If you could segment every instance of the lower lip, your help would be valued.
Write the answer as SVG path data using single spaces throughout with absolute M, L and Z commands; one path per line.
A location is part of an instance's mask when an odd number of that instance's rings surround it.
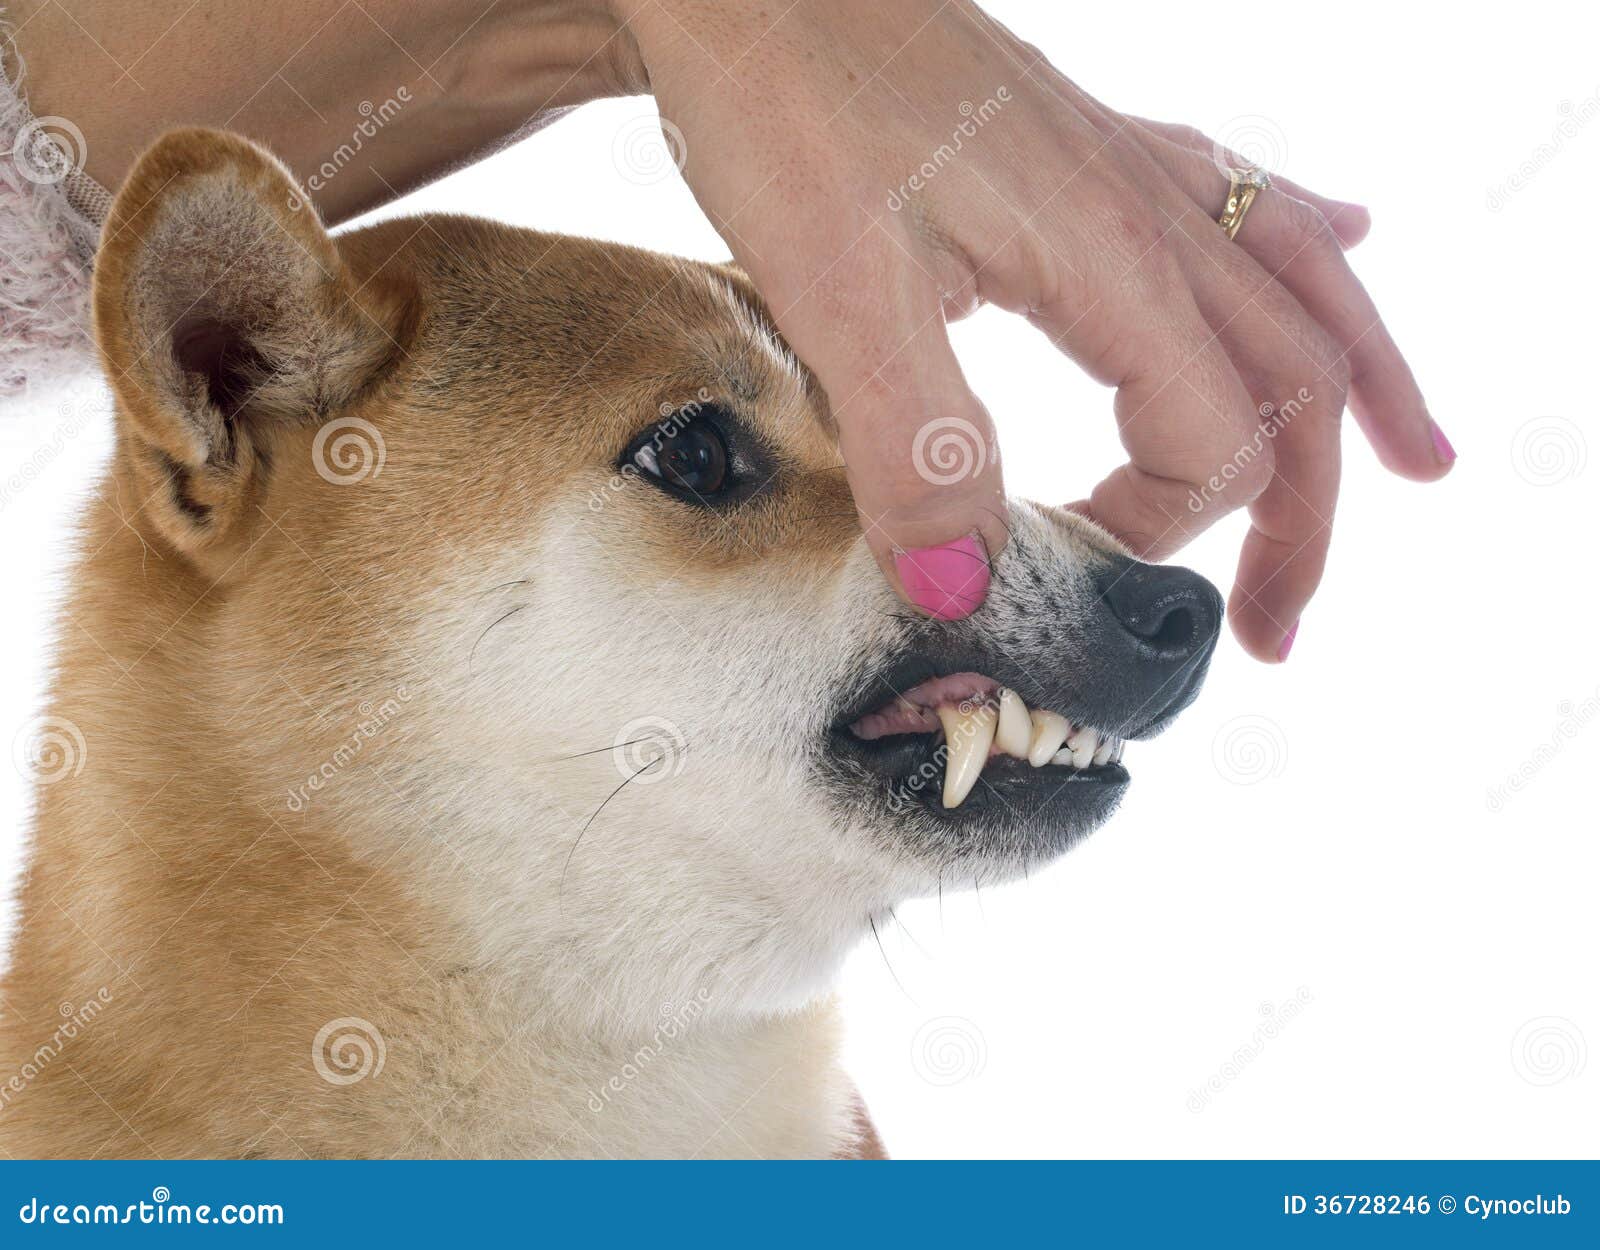
M 835 732 L 847 742 L 846 751 L 861 759 L 864 755 L 895 792 L 918 799 L 931 798 L 931 806 L 955 816 L 968 807 L 983 807 L 986 797 L 1004 801 L 1011 792 L 1048 794 L 1070 787 L 1074 792 L 1083 793 L 1078 787 L 1122 788 L 1131 780 L 1127 769 L 1118 762 L 1082 769 L 1050 764 L 1035 768 L 1025 760 L 1002 754 L 993 755 L 987 762 L 976 786 L 959 808 L 943 809 L 942 800 L 944 765 L 938 754 L 939 741 L 936 735 L 905 736 L 901 739 L 882 739 L 868 745 L 845 730 Z

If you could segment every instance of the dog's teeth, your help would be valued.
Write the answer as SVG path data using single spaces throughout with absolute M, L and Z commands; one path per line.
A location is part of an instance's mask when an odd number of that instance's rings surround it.
M 1099 737 L 1097 731 L 1085 727 L 1078 730 L 1067 742 L 1067 746 L 1072 751 L 1072 766 L 1080 770 L 1089 767 L 1099 744 Z
M 1109 763 L 1118 741 L 1114 736 L 1107 736 L 1099 745 L 1093 753 L 1092 761 L 1095 766 L 1103 766 Z
M 943 791 L 943 805 L 947 809 L 958 807 L 973 789 L 987 760 L 996 733 L 997 709 L 989 704 L 967 709 L 944 705 L 936 710 L 943 727 L 947 755 Z
M 1052 765 L 1061 765 L 1070 766 L 1072 762 L 1072 752 L 1064 748 L 1055 753 L 1050 759 L 1048 763 Z
M 998 717 L 994 743 L 1005 754 L 1018 758 L 1028 758 L 1032 732 L 1029 711 L 1020 696 L 1008 688 L 1001 688 L 999 692 Z
M 1027 754 L 1028 762 L 1034 767 L 1041 767 L 1051 762 L 1054 755 L 1071 732 L 1072 727 L 1065 718 L 1056 713 L 1043 710 L 1035 710 L 1029 713 L 1033 731 Z

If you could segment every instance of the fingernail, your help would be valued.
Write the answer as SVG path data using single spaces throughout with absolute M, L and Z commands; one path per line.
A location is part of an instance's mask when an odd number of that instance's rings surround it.
M 978 538 L 970 535 L 941 545 L 904 551 L 895 556 L 895 565 L 906 594 L 913 604 L 938 620 L 958 620 L 970 615 L 985 601 L 990 583 L 990 569 L 986 553 Z
M 1293 627 L 1289 630 L 1279 647 L 1277 655 L 1280 662 L 1286 661 L 1294 644 L 1300 623 L 1297 619 Z
M 1438 425 L 1430 419 L 1430 426 L 1433 444 L 1438 461 L 1444 465 L 1452 464 L 1457 457 L 1451 444 Z

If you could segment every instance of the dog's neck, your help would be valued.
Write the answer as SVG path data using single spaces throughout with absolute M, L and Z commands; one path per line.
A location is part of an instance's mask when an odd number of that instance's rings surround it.
M 176 775 L 164 794 L 124 824 L 103 814 L 134 809 L 127 796 L 100 792 L 86 804 L 49 802 L 41 813 L 38 866 L 24 893 L 26 927 L 16 949 L 14 985 L 86 986 L 72 1001 L 105 986 L 109 1005 L 73 1044 L 72 1064 L 81 1080 L 45 1080 L 7 1111 L 48 1127 L 55 1150 L 74 1145 L 111 1154 L 326 1156 L 818 1156 L 846 1150 L 853 1134 L 851 1087 L 838 1066 L 835 1012 L 826 1001 L 794 1013 L 742 1020 L 718 1014 L 705 998 L 663 1002 L 649 1027 L 580 1027 L 531 998 L 513 969 L 473 962 L 472 941 L 387 868 L 349 857 L 336 838 L 284 826 L 231 803 L 210 810 L 204 848 L 183 847 L 174 833 L 193 819 L 194 782 Z M 98 907 L 85 886 L 104 887 L 89 871 L 73 880 L 58 832 L 65 825 L 96 829 L 108 859 L 148 858 L 139 875 Z M 26 1036 L 48 1026 L 57 998 L 21 1005 Z M 153 1126 L 135 1104 L 159 1087 L 163 1114 Z

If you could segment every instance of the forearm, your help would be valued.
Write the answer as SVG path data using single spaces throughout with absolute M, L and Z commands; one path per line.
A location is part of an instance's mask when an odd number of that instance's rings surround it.
M 141 149 L 167 128 L 192 123 L 236 130 L 268 145 L 307 184 L 319 209 L 330 223 L 346 219 L 489 153 L 588 99 L 648 90 L 632 38 L 600 2 L 549 0 L 270 0 L 201 0 L 188 9 L 165 0 L 14 0 L 9 6 L 17 50 L 26 65 L 25 93 L 36 116 L 64 116 L 84 133 L 86 172 L 114 190 Z

